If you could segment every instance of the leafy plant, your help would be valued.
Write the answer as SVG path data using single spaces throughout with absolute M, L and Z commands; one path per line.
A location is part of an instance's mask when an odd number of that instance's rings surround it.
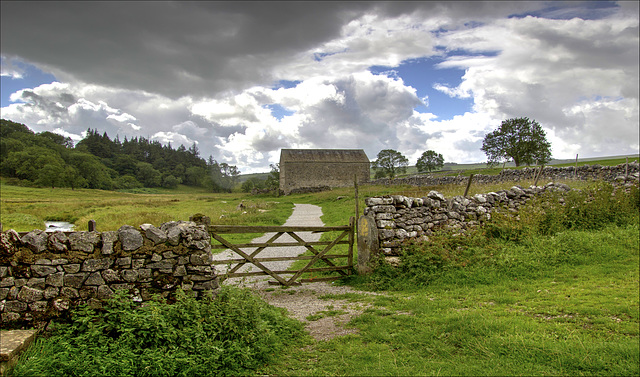
M 285 316 L 282 310 L 268 305 L 249 291 L 224 286 L 214 299 L 197 300 L 179 290 L 176 303 L 171 304 L 164 302 L 158 297 L 138 307 L 122 292 L 118 292 L 106 304 L 104 310 L 96 310 L 84 305 L 73 311 L 72 322 L 56 324 L 53 332 L 48 338 L 39 338 L 35 346 L 26 352 L 13 372 L 14 376 L 33 375 L 63 376 L 104 375 L 126 375 L 147 376 L 170 375 L 244 375 L 272 359 L 287 346 L 287 342 L 302 335 L 302 327 L 300 323 Z

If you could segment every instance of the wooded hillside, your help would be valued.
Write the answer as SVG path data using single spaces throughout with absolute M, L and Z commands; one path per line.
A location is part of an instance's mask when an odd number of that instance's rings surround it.
M 166 145 L 140 137 L 121 140 L 117 137 L 112 141 L 106 133 L 101 134 L 96 130 L 88 129 L 86 137 L 75 145 L 70 138 L 50 132 L 33 133 L 26 125 L 3 119 L 0 122 L 0 173 L 3 177 L 16 178 L 23 184 L 53 187 L 87 188 L 111 190 L 116 189 L 131 189 L 143 187 L 157 187 L 174 188 L 181 184 L 192 186 L 206 187 L 215 192 L 228 191 L 236 184 L 239 172 L 236 167 L 225 163 L 218 163 L 211 155 L 207 161 L 199 156 L 199 151 L 195 143 L 188 149 L 183 145 L 174 150 L 170 144 Z

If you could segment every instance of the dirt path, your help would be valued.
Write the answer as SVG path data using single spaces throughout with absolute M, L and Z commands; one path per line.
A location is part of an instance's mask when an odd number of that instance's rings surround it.
M 361 314 L 369 305 L 361 303 L 356 303 L 341 299 L 321 298 L 326 295 L 337 295 L 352 293 L 374 295 L 376 293 L 357 291 L 347 287 L 324 282 L 305 283 L 301 285 L 286 288 L 270 286 L 267 281 L 274 279 L 269 276 L 227 279 L 223 284 L 251 288 L 270 304 L 287 310 L 290 316 L 303 322 L 306 328 L 315 339 L 326 340 L 338 336 L 356 332 L 356 330 L 343 327 L 352 317 Z M 320 207 L 308 204 L 295 204 L 294 211 L 285 224 L 289 226 L 324 226 L 321 220 L 322 212 Z M 259 253 L 259 257 L 284 256 L 296 256 L 305 252 L 306 248 L 302 246 L 289 247 L 268 248 Z M 265 266 L 272 270 L 286 270 L 291 264 L 290 260 L 289 261 L 264 262 Z M 306 241 L 318 241 L 321 235 L 308 232 L 302 232 L 299 236 Z M 237 258 L 237 254 L 230 251 L 226 251 L 213 256 L 218 260 Z M 261 237 L 254 239 L 253 242 L 267 242 L 275 233 L 268 233 Z M 260 271 L 257 267 L 247 264 L 239 270 L 243 272 L 250 271 Z M 287 235 L 283 235 L 277 242 L 290 242 L 294 240 Z M 226 266 L 219 266 L 219 273 L 224 273 Z M 244 249 L 246 253 L 254 250 Z

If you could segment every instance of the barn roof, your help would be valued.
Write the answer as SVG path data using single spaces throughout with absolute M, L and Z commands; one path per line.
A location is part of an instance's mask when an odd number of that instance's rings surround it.
M 282 149 L 280 163 L 289 162 L 355 162 L 368 163 L 370 162 L 363 149 Z

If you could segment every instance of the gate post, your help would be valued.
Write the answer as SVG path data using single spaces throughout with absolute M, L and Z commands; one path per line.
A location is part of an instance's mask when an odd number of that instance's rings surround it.
M 375 219 L 369 216 L 359 216 L 357 229 L 358 233 L 358 267 L 357 265 L 358 274 L 367 274 L 373 272 L 373 262 L 378 254 L 379 252 L 379 246 L 377 226 L 376 227 Z

